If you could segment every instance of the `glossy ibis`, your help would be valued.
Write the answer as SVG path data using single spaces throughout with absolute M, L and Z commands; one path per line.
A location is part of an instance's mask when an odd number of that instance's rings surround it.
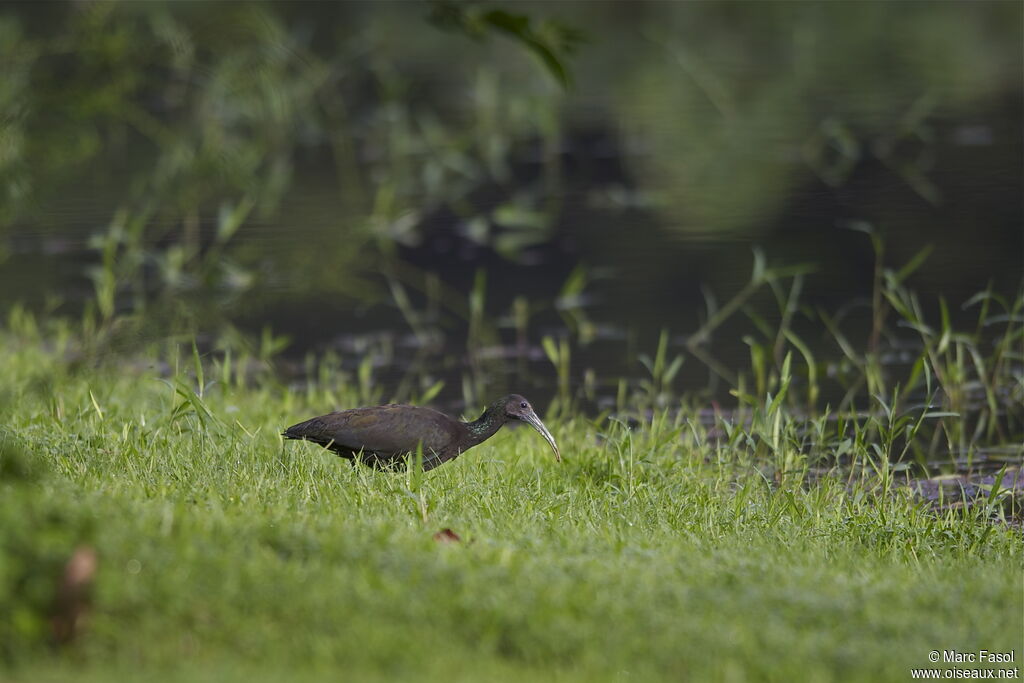
M 535 413 L 529 402 L 520 395 L 512 394 L 499 399 L 487 408 L 478 420 L 467 422 L 459 421 L 430 408 L 393 404 L 352 409 L 319 416 L 287 428 L 283 433 L 286 438 L 311 441 L 354 461 L 359 461 L 379 469 L 403 469 L 407 457 L 415 455 L 422 444 L 423 470 L 429 470 L 457 457 L 462 453 L 492 436 L 506 422 L 518 420 L 528 423 L 544 437 L 553 449 L 556 460 L 560 460 L 559 450 L 552 435 Z

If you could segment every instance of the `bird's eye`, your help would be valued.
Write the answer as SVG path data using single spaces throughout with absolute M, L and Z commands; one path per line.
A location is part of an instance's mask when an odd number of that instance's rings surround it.
M 522 402 L 520 406 L 522 408 L 528 408 L 528 404 L 526 402 Z

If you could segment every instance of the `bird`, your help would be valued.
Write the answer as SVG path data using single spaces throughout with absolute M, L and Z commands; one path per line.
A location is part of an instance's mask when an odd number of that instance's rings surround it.
M 394 404 L 350 409 L 315 417 L 287 428 L 281 434 L 287 439 L 312 441 L 348 459 L 382 470 L 402 470 L 421 451 L 423 471 L 427 471 L 456 458 L 467 450 L 490 438 L 506 423 L 515 420 L 527 423 L 539 432 L 552 448 L 557 462 L 561 460 L 559 450 L 554 438 L 525 398 L 517 394 L 511 394 L 494 401 L 477 420 L 462 422 L 428 407 Z

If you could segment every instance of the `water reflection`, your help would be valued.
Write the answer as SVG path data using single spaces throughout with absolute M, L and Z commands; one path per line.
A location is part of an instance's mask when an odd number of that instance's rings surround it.
M 639 361 L 669 331 L 668 355 L 687 357 L 671 384 L 723 400 L 754 351 L 784 319 L 819 359 L 843 356 L 815 313 L 827 310 L 858 345 L 869 338 L 876 255 L 869 239 L 849 227 L 867 224 L 884 237 L 886 264 L 899 268 L 928 244 L 935 248 L 910 281 L 924 301 L 962 302 L 992 281 L 996 291 L 1015 292 L 1022 274 L 1021 6 L 1011 3 L 639 3 L 516 5 L 540 18 L 555 16 L 589 36 L 586 46 L 566 58 L 574 85 L 565 90 L 513 42 L 472 40 L 435 30 L 415 11 L 376 5 L 128 5 L 113 8 L 11 5 L 2 14 L 10 79 L 2 101 L 5 125 L 4 165 L 2 299 L 78 315 L 93 302 L 108 316 L 177 306 L 190 320 L 183 330 L 214 333 L 224 319 L 255 335 L 267 326 L 290 339 L 287 354 L 298 368 L 307 352 L 337 352 L 354 378 L 367 358 L 381 386 L 427 388 L 444 379 L 443 401 L 459 402 L 511 390 L 548 397 L 558 394 L 557 365 L 542 340 L 571 338 L 570 385 L 603 405 L 618 394 L 621 377 L 638 383 L 650 373 Z M 795 311 L 778 304 L 792 280 L 759 287 L 697 348 L 691 336 L 748 284 L 757 247 L 769 266 L 805 266 Z M 70 44 L 74 64 L 45 49 Z M 210 26 L 231 26 L 231 43 Z M 906 338 L 884 340 L 894 350 Z

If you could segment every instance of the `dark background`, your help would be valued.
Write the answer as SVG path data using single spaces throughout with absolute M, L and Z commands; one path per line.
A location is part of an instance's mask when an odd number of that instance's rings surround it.
M 100 325 L 131 319 L 108 349 L 127 353 L 155 340 L 196 336 L 207 350 L 245 339 L 256 345 L 264 328 L 287 340 L 279 367 L 300 375 L 304 353 L 334 353 L 351 373 L 369 356 L 386 396 L 410 376 L 421 389 L 443 379 L 443 400 L 470 404 L 499 389 L 551 394 L 554 370 L 541 347 L 543 337 L 571 341 L 573 390 L 589 381 L 591 402 L 644 375 L 640 354 L 653 354 L 662 330 L 687 363 L 676 384 L 719 393 L 712 371 L 688 356 L 686 342 L 708 317 L 708 299 L 721 306 L 749 282 L 756 249 L 770 268 L 803 267 L 793 329 L 825 357 L 839 352 L 817 314 L 827 310 L 858 345 L 866 344 L 877 256 L 865 229 L 882 238 L 882 264 L 896 270 L 927 248 L 929 254 L 907 281 L 931 316 L 945 297 L 956 320 L 972 320 L 960 305 L 986 286 L 1015 297 L 1024 271 L 1022 6 L 1019 2 L 441 3 L 4 3 L 0 18 L 0 306 L 94 319 Z M 740 374 L 749 362 L 749 336 L 783 315 L 771 285 L 759 287 L 704 346 L 725 367 Z M 782 292 L 791 291 L 790 272 L 774 280 Z

